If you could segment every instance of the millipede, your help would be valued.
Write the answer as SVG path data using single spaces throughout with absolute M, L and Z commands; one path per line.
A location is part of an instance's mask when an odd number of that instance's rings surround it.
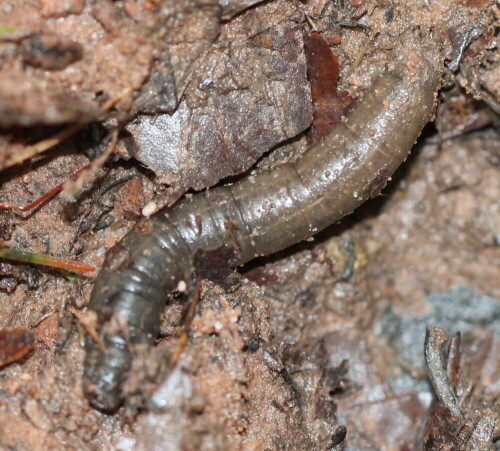
M 95 339 L 87 335 L 83 382 L 84 391 L 92 406 L 106 412 L 114 412 L 123 401 L 122 387 L 132 363 L 132 346 L 145 343 L 153 344 L 159 332 L 161 313 L 166 301 L 166 294 L 190 280 L 194 255 L 201 250 L 213 250 L 226 246 L 234 250 L 234 267 L 243 264 L 259 256 L 272 254 L 310 237 L 350 213 L 364 201 L 379 194 L 396 169 L 405 161 L 423 128 L 433 117 L 442 69 L 442 59 L 437 43 L 422 38 L 418 46 L 410 39 L 392 49 L 391 69 L 379 78 L 348 115 L 296 162 L 283 164 L 272 170 L 246 176 L 233 184 L 220 186 L 182 199 L 177 204 L 143 220 L 118 243 L 108 251 L 92 292 L 89 308 L 97 317 L 96 330 L 103 346 L 99 346 Z M 116 317 L 120 319 L 118 328 Z

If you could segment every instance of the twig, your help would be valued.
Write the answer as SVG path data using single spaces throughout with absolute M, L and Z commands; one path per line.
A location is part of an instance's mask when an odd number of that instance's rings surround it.
M 347 72 L 345 77 L 346 79 L 350 77 L 350 76 L 358 66 L 365 55 L 368 49 L 368 48 L 376 35 L 380 30 L 380 26 L 376 26 L 378 27 L 375 27 L 363 46 L 359 54 L 354 62 L 350 68 Z
M 89 121 L 80 121 L 78 122 L 67 127 L 67 128 L 56 133 L 52 136 L 27 147 L 7 157 L 4 164 L 4 169 L 22 162 L 59 144 L 64 140 L 88 124 Z M 136 89 L 135 87 L 129 86 L 123 90 L 114 97 L 106 102 L 101 110 L 105 112 L 112 108 L 117 103 Z
M 452 388 L 449 377 L 446 370 L 446 362 L 443 353 L 443 346 L 448 342 L 448 337 L 446 333 L 442 328 L 434 327 L 427 327 L 424 348 L 424 354 L 429 373 L 429 377 L 437 397 L 442 404 L 449 409 L 452 414 L 463 419 L 464 416 L 459 404 L 457 397 Z

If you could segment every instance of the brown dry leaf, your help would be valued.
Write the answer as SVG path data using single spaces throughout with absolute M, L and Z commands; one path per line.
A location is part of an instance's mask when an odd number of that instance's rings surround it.
M 307 59 L 308 75 L 311 85 L 311 91 L 314 108 L 313 121 L 309 137 L 311 144 L 315 143 L 330 130 L 332 126 L 339 122 L 341 118 L 346 112 L 354 100 L 347 92 L 338 92 L 337 87 L 339 72 L 339 61 L 337 56 L 333 54 L 326 40 L 317 32 L 312 32 L 304 35 L 304 46 Z
M 28 353 L 32 349 L 34 340 L 33 334 L 28 329 L 5 329 L 0 331 L 0 367 L 2 367 L 20 359 Z

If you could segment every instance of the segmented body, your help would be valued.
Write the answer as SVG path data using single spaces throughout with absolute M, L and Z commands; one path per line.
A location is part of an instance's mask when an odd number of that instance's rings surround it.
M 406 60 L 395 61 L 394 69 L 382 76 L 342 123 L 338 124 L 297 163 L 284 164 L 271 171 L 244 178 L 233 185 L 219 187 L 184 199 L 172 208 L 161 211 L 141 224 L 108 252 L 105 263 L 97 279 L 89 307 L 98 317 L 98 332 L 105 346 L 100 348 L 92 337 L 87 337 L 84 376 L 84 391 L 93 406 L 104 411 L 115 411 L 122 399 L 122 387 L 132 360 L 130 344 L 153 343 L 157 335 L 167 293 L 176 289 L 179 282 L 190 280 L 194 253 L 199 249 L 210 250 L 226 245 L 235 249 L 237 266 L 258 256 L 271 254 L 313 235 L 351 212 L 365 200 L 377 194 L 395 170 L 406 158 L 423 128 L 433 115 L 436 91 L 440 80 L 440 66 L 436 51 L 422 49 L 406 52 Z

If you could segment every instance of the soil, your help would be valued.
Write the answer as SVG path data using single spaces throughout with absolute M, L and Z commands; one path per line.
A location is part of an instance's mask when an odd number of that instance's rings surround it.
M 500 59 L 498 29 L 499 7 L 487 0 L 429 2 L 353 0 L 342 2 L 171 0 L 123 1 L 59 0 L 4 0 L 0 6 L 0 201 L 26 205 L 65 181 L 63 192 L 29 213 L 0 210 L 0 246 L 80 260 L 100 268 L 106 252 L 145 214 L 171 204 L 181 196 L 301 157 L 308 145 L 308 132 L 317 112 L 303 37 L 314 29 L 339 59 L 338 85 L 332 91 L 360 99 L 377 76 L 388 69 L 395 40 L 409 28 L 434 31 L 443 44 L 443 79 L 435 121 L 427 126 L 412 153 L 380 196 L 365 203 L 360 209 L 307 242 L 238 268 L 228 285 L 199 280 L 200 298 L 184 344 L 186 297 L 177 296 L 167 302 L 157 345 L 138 354 L 125 388 L 126 402 L 114 415 L 92 410 L 82 392 L 84 316 L 97 271 L 79 274 L 0 258 L 0 448 L 18 450 L 67 449 L 168 450 L 347 449 L 351 450 L 490 449 L 500 446 L 500 155 Z M 442 327 L 450 338 L 446 370 L 462 415 L 451 414 L 441 392 L 428 381 L 436 374 L 423 347 L 427 326 Z M 74 133 L 43 153 L 17 158 L 23 150 L 77 124 Z M 74 182 L 71 175 L 93 160 L 94 169 Z

